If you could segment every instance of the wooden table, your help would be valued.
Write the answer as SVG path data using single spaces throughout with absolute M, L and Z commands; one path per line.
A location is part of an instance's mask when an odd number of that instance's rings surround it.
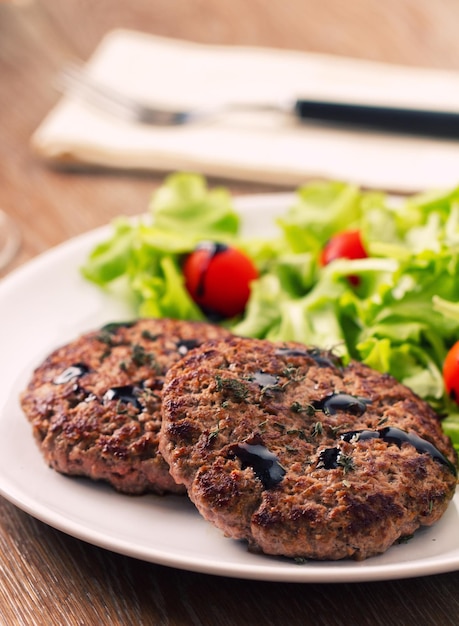
M 145 0 L 98 2 L 87 0 L 39 0 L 32 2 L 0 3 L 0 206 L 13 216 L 22 230 L 22 248 L 8 271 L 62 241 L 106 223 L 120 213 L 136 214 L 144 210 L 153 189 L 162 181 L 160 176 L 81 171 L 77 173 L 50 169 L 35 159 L 29 149 L 29 137 L 59 96 L 50 86 L 54 74 L 70 58 L 88 59 L 106 31 L 122 26 L 156 34 L 213 43 L 263 45 L 340 54 L 383 61 L 459 70 L 459 3 L 455 0 L 353 0 L 347 3 L 340 0 L 270 0 L 200 0 L 196 3 L 185 0 Z M 7 626 L 39 624 L 210 625 L 258 624 L 275 625 L 408 625 L 459 624 L 459 572 L 402 581 L 344 584 L 287 584 L 237 580 L 177 570 L 124 557 L 76 540 L 39 522 L 2 499 L 0 503 L 0 623 Z M 234 194 L 267 191 L 266 186 L 227 183 Z

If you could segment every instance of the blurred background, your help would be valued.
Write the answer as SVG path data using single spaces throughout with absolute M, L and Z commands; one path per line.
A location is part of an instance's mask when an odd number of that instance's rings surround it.
M 16 265 L 64 239 L 103 223 L 119 213 L 137 213 L 144 209 L 153 188 L 162 178 L 163 174 L 115 175 L 92 170 L 73 172 L 46 167 L 30 150 L 30 137 L 61 96 L 53 86 L 57 73 L 71 60 L 88 61 L 106 33 L 116 28 L 128 28 L 151 34 L 210 44 L 244 45 L 323 53 L 415 67 L 459 70 L 459 46 L 456 26 L 459 19 L 459 4 L 453 0 L 440 0 L 434 3 L 427 0 L 388 0 L 382 3 L 377 0 L 354 0 L 351 4 L 337 0 L 273 0 L 267 3 L 260 0 L 173 0 L 135 0 L 131 2 L 75 0 L 11 0 L 0 3 L 0 156 L 2 165 L 0 169 L 1 207 L 8 213 L 12 213 L 22 232 L 23 244 Z M 232 182 L 233 193 L 245 193 L 269 189 L 269 185 Z

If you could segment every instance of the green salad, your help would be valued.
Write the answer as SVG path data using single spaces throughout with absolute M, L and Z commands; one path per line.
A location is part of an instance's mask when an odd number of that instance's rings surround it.
M 204 240 L 235 247 L 246 254 L 257 268 L 258 277 L 250 283 L 250 296 L 243 313 L 221 322 L 238 334 L 274 340 L 293 340 L 332 349 L 346 359 L 355 358 L 382 372 L 389 372 L 433 405 L 444 419 L 443 426 L 459 450 L 459 406 L 446 394 L 442 371 L 447 352 L 459 339 L 459 189 L 421 194 L 401 199 L 370 191 L 340 181 L 311 183 L 297 189 L 294 199 L 274 225 L 272 237 L 242 236 L 242 215 L 236 213 L 230 193 L 222 188 L 209 188 L 202 176 L 186 173 L 171 175 L 153 195 L 148 213 L 137 221 L 121 218 L 115 220 L 111 235 L 91 252 L 82 270 L 87 279 L 131 302 L 137 316 L 205 319 L 205 314 L 186 288 L 183 272 L 183 260 Z M 339 258 L 324 264 L 322 255 L 327 242 L 336 234 L 357 230 L 368 255 L 364 258 Z

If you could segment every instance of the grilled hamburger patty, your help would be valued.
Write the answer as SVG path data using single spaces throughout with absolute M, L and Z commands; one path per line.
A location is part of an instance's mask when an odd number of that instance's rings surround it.
M 178 360 L 191 348 L 210 338 L 221 338 L 229 335 L 228 331 L 210 324 L 162 319 L 144 319 L 130 323 L 110 324 L 81 336 L 74 341 L 57 349 L 35 370 L 28 386 L 21 396 L 22 407 L 33 428 L 33 432 L 47 463 L 56 470 L 66 474 L 87 476 L 93 479 L 107 481 L 120 491 L 133 494 L 149 491 L 157 493 L 185 491 L 183 487 L 176 484 L 169 473 L 167 465 L 158 450 L 158 441 L 161 419 L 160 407 L 164 375 L 172 364 Z
M 344 367 L 332 353 L 294 343 L 280 343 L 235 337 L 225 342 L 212 342 L 191 351 L 168 371 L 163 392 L 163 419 L 159 447 L 177 483 L 183 483 L 200 513 L 228 536 L 249 541 L 249 548 L 270 554 L 315 559 L 363 558 L 382 553 L 399 538 L 411 535 L 420 525 L 431 525 L 441 517 L 454 494 L 456 483 L 456 455 L 448 438 L 443 434 L 438 418 L 430 406 L 389 375 L 380 374 L 355 361 Z

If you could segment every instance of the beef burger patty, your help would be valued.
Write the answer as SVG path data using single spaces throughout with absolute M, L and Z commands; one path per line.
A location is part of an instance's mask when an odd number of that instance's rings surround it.
M 225 342 L 216 341 L 191 351 L 168 371 L 163 395 L 160 449 L 177 483 L 182 483 L 201 514 L 229 537 L 248 540 L 249 548 L 269 554 L 314 559 L 364 558 L 384 552 L 399 538 L 411 535 L 419 526 L 432 524 L 442 516 L 454 494 L 456 483 L 456 454 L 431 407 L 395 379 L 353 361 L 344 367 L 332 353 L 290 342 L 280 343 L 235 337 Z
M 160 409 L 164 376 L 171 365 L 178 360 L 190 349 L 207 340 L 229 336 L 229 332 L 219 327 L 204 323 L 162 319 L 142 319 L 133 322 L 109 324 L 100 329 L 85 334 L 52 352 L 36 370 L 21 397 L 22 408 L 32 425 L 35 437 L 47 463 L 56 470 L 65 474 L 87 476 L 95 480 L 105 480 L 119 491 L 134 494 L 150 491 L 157 493 L 185 491 L 182 485 L 177 485 L 169 474 L 168 467 L 157 447 L 161 421 Z

